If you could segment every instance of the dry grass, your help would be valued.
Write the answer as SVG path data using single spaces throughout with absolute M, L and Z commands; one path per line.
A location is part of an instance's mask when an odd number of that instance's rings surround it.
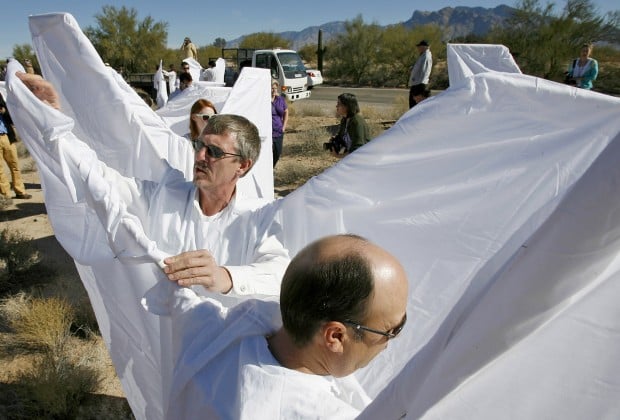
M 17 413 L 25 417 L 30 416 L 57 418 L 72 417 L 82 401 L 89 393 L 96 391 L 102 379 L 101 355 L 96 342 L 92 340 L 78 340 L 71 332 L 71 326 L 74 321 L 73 307 L 64 299 L 55 297 L 47 298 L 35 298 L 24 293 L 20 294 L 4 300 L 0 308 L 2 317 L 13 333 L 11 339 L 11 355 L 16 354 L 16 348 L 23 352 L 31 352 L 31 363 L 8 378 L 12 383 L 16 398 L 14 402 Z
M 340 160 L 323 149 L 323 145 L 337 130 L 339 119 L 335 117 L 333 106 L 323 107 L 311 102 L 299 101 L 289 104 L 289 123 L 284 140 L 283 152 L 274 171 L 274 182 L 277 195 L 284 196 L 302 185 L 309 179 L 321 173 Z M 369 106 L 362 106 L 361 113 L 368 122 L 372 139 L 382 133 L 409 108 L 405 98 L 388 107 L 377 108 Z
M 9 326 L 15 334 L 15 339 L 27 347 L 40 348 L 58 355 L 64 351 L 70 335 L 70 328 L 74 318 L 73 308 L 66 300 L 54 297 L 44 299 L 28 297 L 20 293 L 15 299 L 8 299 L 5 313 Z

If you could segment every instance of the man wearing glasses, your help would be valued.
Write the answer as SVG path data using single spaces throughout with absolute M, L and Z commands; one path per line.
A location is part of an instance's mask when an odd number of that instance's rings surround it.
M 154 182 L 125 177 L 98 161 L 90 169 L 92 183 L 96 179 L 119 195 L 128 212 L 140 221 L 148 237 L 156 242 L 159 249 L 173 256 L 164 260 L 165 272 L 170 280 L 182 286 L 195 286 L 199 294 L 206 290 L 235 296 L 254 295 L 278 295 L 282 276 L 290 259 L 287 251 L 276 237 L 281 228 L 273 219 L 274 209 L 270 207 L 249 211 L 257 206 L 247 200 L 236 200 L 236 182 L 249 172 L 260 154 L 260 138 L 256 126 L 244 117 L 236 115 L 215 115 L 208 119 L 208 123 L 195 145 L 194 180 L 188 183 L 182 173 L 171 168 L 161 181 Z M 37 76 L 18 73 L 18 77 L 43 101 L 58 109 L 60 105 L 57 93 L 51 84 Z M 94 203 L 102 207 L 94 210 L 104 212 L 110 211 L 105 205 Z
M 396 258 L 383 249 L 361 237 L 352 235 L 337 235 L 320 239 L 300 251 L 291 262 L 282 281 L 280 303 L 254 300 L 248 300 L 227 311 L 215 300 L 198 298 L 191 290 L 178 288 L 169 292 L 169 297 L 157 312 L 172 317 L 173 330 L 182 335 L 185 345 L 176 356 L 167 418 L 211 418 L 234 419 L 262 418 L 354 418 L 371 401 L 351 374 L 370 363 L 405 326 L 408 285 L 405 271 Z

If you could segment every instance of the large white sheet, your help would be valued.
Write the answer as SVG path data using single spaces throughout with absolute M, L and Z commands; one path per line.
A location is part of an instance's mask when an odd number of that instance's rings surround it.
M 513 72 L 498 71 L 492 59 L 471 68 L 467 59 L 450 60 L 452 86 L 447 91 L 413 108 L 391 129 L 282 200 L 275 201 L 283 227 L 283 241 L 293 255 L 311 239 L 337 232 L 353 232 L 366 236 L 399 256 L 408 273 L 410 288 L 407 328 L 358 378 L 375 400 L 363 414 L 363 418 L 570 418 L 613 418 L 620 410 L 620 362 L 616 356 L 620 347 L 619 272 L 620 228 L 620 134 L 620 100 Z M 81 272 L 134 413 L 139 418 L 161 418 L 167 404 L 170 336 L 165 322 L 139 309 L 138 300 L 160 275 L 155 264 L 135 264 L 112 257 L 128 247 L 148 260 L 157 260 L 157 249 L 121 209 L 112 217 L 88 211 L 88 191 L 69 190 L 63 177 L 63 162 L 50 161 L 44 151 L 71 130 L 72 121 L 39 104 L 15 79 L 9 76 L 8 99 L 19 129 L 40 168 L 49 214 L 59 239 L 77 261 L 84 256 L 93 267 Z M 70 84 L 56 84 L 63 92 L 64 105 L 80 99 Z M 76 137 L 102 129 L 82 115 L 84 130 L 72 129 Z M 100 146 L 91 136 L 87 142 L 104 150 L 116 147 L 116 138 Z M 64 227 L 59 218 L 80 215 L 81 222 Z M 47 64 L 45 76 L 53 80 L 59 68 Z M 57 43 L 71 43 L 71 36 L 62 36 Z M 117 235 L 118 230 L 136 235 Z

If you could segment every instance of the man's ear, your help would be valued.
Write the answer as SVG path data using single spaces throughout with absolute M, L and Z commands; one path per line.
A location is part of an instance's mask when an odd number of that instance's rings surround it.
M 323 341 L 326 348 L 330 351 L 334 353 L 342 354 L 344 352 L 345 342 L 348 338 L 346 332 L 346 328 L 344 324 L 340 322 L 336 321 L 331 321 L 324 324 L 321 329 Z
M 241 161 L 240 166 L 237 171 L 238 171 L 239 178 L 243 177 L 244 176 L 248 173 L 251 168 L 254 162 L 250 159 L 246 159 L 248 160 Z

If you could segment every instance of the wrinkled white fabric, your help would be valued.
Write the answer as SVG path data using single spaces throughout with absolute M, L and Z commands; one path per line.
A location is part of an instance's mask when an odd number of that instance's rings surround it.
M 101 160 L 124 175 L 145 180 L 160 180 L 170 166 L 183 172 L 188 180 L 192 179 L 193 149 L 186 139 L 174 133 L 160 117 L 155 114 L 123 79 L 104 64 L 72 15 L 63 12 L 30 17 L 29 24 L 42 73 L 59 91 L 63 112 L 74 120 L 74 134 L 94 149 Z M 273 179 L 270 131 L 262 148 L 270 150 L 262 152 L 251 173 L 238 182 L 238 193 L 247 197 L 273 199 Z M 264 91 L 269 96 L 270 73 L 262 68 L 262 72 L 265 82 L 258 82 L 255 71 L 251 80 L 256 83 L 251 92 L 241 92 L 236 95 L 245 104 L 236 108 L 237 113 L 247 117 L 259 126 L 271 124 L 270 105 L 264 105 L 259 97 L 250 97 Z M 233 90 L 246 89 L 250 83 L 233 87 Z
M 173 132 L 180 136 L 183 136 L 189 133 L 189 122 L 191 106 L 199 99 L 204 99 L 208 100 L 214 104 L 218 113 L 220 113 L 233 88 L 225 87 L 218 87 L 197 85 L 192 89 L 187 89 L 169 100 L 165 107 L 157 110 L 156 112 L 170 128 Z
M 418 105 L 401 117 L 394 127 L 272 206 L 282 226 L 282 241 L 293 255 L 311 240 L 337 232 L 359 233 L 389 250 L 403 262 L 410 284 L 407 328 L 369 366 L 355 375 L 373 401 L 360 416 L 364 418 L 567 418 L 613 418 L 619 411 L 620 337 L 618 255 L 620 248 L 620 118 L 620 99 L 512 72 L 496 72 L 492 62 L 469 69 L 466 58 L 447 63 L 463 76 L 446 91 Z M 173 345 L 183 345 L 171 335 L 165 319 L 135 310 L 135 304 L 154 284 L 159 273 L 154 264 L 132 264 L 109 257 L 126 247 L 115 245 L 114 224 L 105 223 L 112 214 L 94 215 L 86 201 L 73 204 L 72 197 L 93 195 L 64 185 L 64 162 L 50 161 L 45 153 L 33 152 L 42 178 L 48 211 L 58 238 L 72 256 L 95 259 L 89 272 L 80 271 L 134 413 L 139 418 L 164 418 L 173 374 L 181 374 L 169 364 Z M 29 92 L 19 92 L 9 79 L 8 106 L 31 111 L 17 123 L 29 149 L 36 139 L 53 137 L 61 129 L 71 130 L 72 119 L 43 111 Z M 73 83 L 58 85 L 66 102 L 80 103 Z M 156 258 L 138 230 L 130 249 L 145 248 L 144 254 Z M 113 156 L 117 136 L 97 146 L 105 156 Z M 95 135 L 102 128 L 87 118 L 82 125 Z M 70 35 L 57 40 L 58 46 L 72 43 Z M 109 266 L 106 278 L 92 274 Z M 43 64 L 48 72 L 62 71 L 60 67 Z
M 149 291 L 147 297 L 156 313 L 172 317 L 173 342 L 179 344 L 174 353 L 175 369 L 171 387 L 170 404 L 167 418 L 174 419 L 214 418 L 223 419 L 253 419 L 258 417 L 271 419 L 316 418 L 353 419 L 370 400 L 353 377 L 337 379 L 330 377 L 311 375 L 283 368 L 272 355 L 268 347 L 266 337 L 281 328 L 279 307 L 276 301 L 271 302 L 248 300 L 229 310 L 216 300 L 199 298 L 192 291 L 161 282 L 156 290 Z
M 218 83 L 224 83 L 225 69 L 226 63 L 224 58 L 221 57 L 216 60 L 216 68 L 215 66 L 216 75 L 215 82 Z
M 182 61 L 190 65 L 190 72 L 193 81 L 199 81 L 202 70 L 202 65 L 196 60 L 193 58 L 189 57 L 182 60 Z
M 500 72 L 521 74 L 521 71 L 507 48 L 502 45 L 480 44 L 448 44 L 447 53 L 448 60 L 452 63 L 448 69 L 449 80 L 450 86 L 456 86 L 464 83 L 466 79 L 476 74 L 488 72 Z

